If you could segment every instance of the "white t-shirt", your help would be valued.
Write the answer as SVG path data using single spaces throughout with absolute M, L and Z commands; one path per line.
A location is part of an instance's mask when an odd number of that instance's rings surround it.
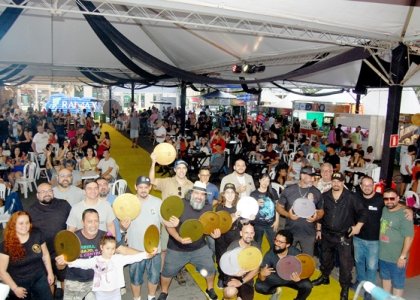
M 413 161 L 412 156 L 407 153 L 404 153 L 401 159 L 400 172 L 403 175 L 411 175 L 408 171 L 407 173 L 406 166 L 407 166 L 410 171 L 412 168 Z
M 107 201 L 102 200 L 98 200 L 98 202 L 94 205 L 89 205 L 84 201 L 79 202 L 72 206 L 70 213 L 66 222 L 67 226 L 71 227 L 75 227 L 77 229 L 82 229 L 83 227 L 82 219 L 82 215 L 85 210 L 89 208 L 93 208 L 98 212 L 99 216 L 99 229 L 107 232 L 107 225 L 115 220 L 115 215 L 111 206 Z
M 67 201 L 72 206 L 76 205 L 75 204 L 80 202 L 85 199 L 85 194 L 83 190 L 73 185 L 72 185 L 65 191 L 61 191 L 58 186 L 54 187 L 53 189 L 54 197 L 58 199 L 62 199 Z
M 41 133 L 37 132 L 33 138 L 33 142 L 35 145 L 35 149 L 37 153 L 43 153 L 43 152 L 46 147 L 48 143 L 49 136 L 48 133 L 45 132 Z
M 163 143 L 165 140 L 166 135 L 166 131 L 165 127 L 162 126 L 157 129 L 154 130 L 154 132 L 155 138 L 157 143 Z
M 69 262 L 69 267 L 74 267 L 84 269 L 94 269 L 94 274 L 92 291 L 101 291 L 110 292 L 125 286 L 123 267 L 126 265 L 141 261 L 147 258 L 147 252 L 142 252 L 132 255 L 125 255 L 115 254 L 108 260 L 101 256 L 97 256 L 87 259 L 78 259 L 70 263 Z
M 101 173 L 105 173 L 111 166 L 112 170 L 110 174 L 113 178 L 116 178 L 117 176 L 116 172 L 117 170 L 117 165 L 114 159 L 112 158 L 107 159 L 109 160 L 105 160 L 105 158 L 102 158 L 99 162 L 97 166 L 97 168 L 101 170 Z

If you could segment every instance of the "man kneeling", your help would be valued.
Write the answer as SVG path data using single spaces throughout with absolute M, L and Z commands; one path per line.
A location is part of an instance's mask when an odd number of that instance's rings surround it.
M 312 288 L 312 284 L 309 279 L 301 279 L 297 273 L 293 273 L 290 280 L 285 280 L 279 277 L 276 271 L 276 266 L 279 260 L 289 255 L 295 256 L 300 254 L 299 250 L 291 246 L 293 243 L 293 236 L 289 230 L 281 230 L 277 232 L 274 240 L 274 244 L 273 248 L 265 254 L 257 281 L 255 287 L 256 291 L 262 294 L 270 294 L 275 295 L 277 288 L 284 286 L 289 287 L 298 291 L 297 297 L 294 300 L 305 300 L 310 295 Z

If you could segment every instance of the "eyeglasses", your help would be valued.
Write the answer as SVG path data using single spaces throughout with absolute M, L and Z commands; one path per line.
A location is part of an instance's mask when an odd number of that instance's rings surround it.
M 51 189 L 49 190 L 43 190 L 37 192 L 40 194 L 48 194 L 53 192 L 53 190 Z
M 286 241 L 282 241 L 275 239 L 274 242 L 277 243 L 282 244 L 286 244 L 287 242 Z
M 62 178 L 67 178 L 72 177 L 72 174 L 60 174 L 59 177 Z
M 397 198 L 395 197 L 384 197 L 383 200 L 386 201 L 393 201 Z
M 178 195 L 181 196 L 182 196 L 182 188 L 180 187 L 178 187 Z

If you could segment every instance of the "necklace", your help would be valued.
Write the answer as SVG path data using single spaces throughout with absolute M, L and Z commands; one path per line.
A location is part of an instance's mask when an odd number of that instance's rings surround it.
M 308 194 L 308 190 L 302 195 L 301 188 L 298 184 L 298 191 L 301 199 L 302 198 L 306 198 L 307 194 Z M 307 189 L 309 188 L 305 188 Z

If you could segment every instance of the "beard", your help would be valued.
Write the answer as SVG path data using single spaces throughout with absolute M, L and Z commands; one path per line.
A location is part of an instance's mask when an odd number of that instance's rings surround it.
M 205 205 L 205 201 L 198 202 L 196 201 L 192 198 L 190 200 L 190 204 L 193 209 L 197 211 L 201 211 L 199 210 L 203 209 L 204 205 Z
M 284 249 L 280 248 L 273 247 L 273 252 L 276 254 L 280 254 L 284 253 L 287 249 L 287 247 L 283 248 Z
M 40 203 L 44 205 L 50 205 L 52 202 L 52 198 L 48 200 L 40 200 Z

